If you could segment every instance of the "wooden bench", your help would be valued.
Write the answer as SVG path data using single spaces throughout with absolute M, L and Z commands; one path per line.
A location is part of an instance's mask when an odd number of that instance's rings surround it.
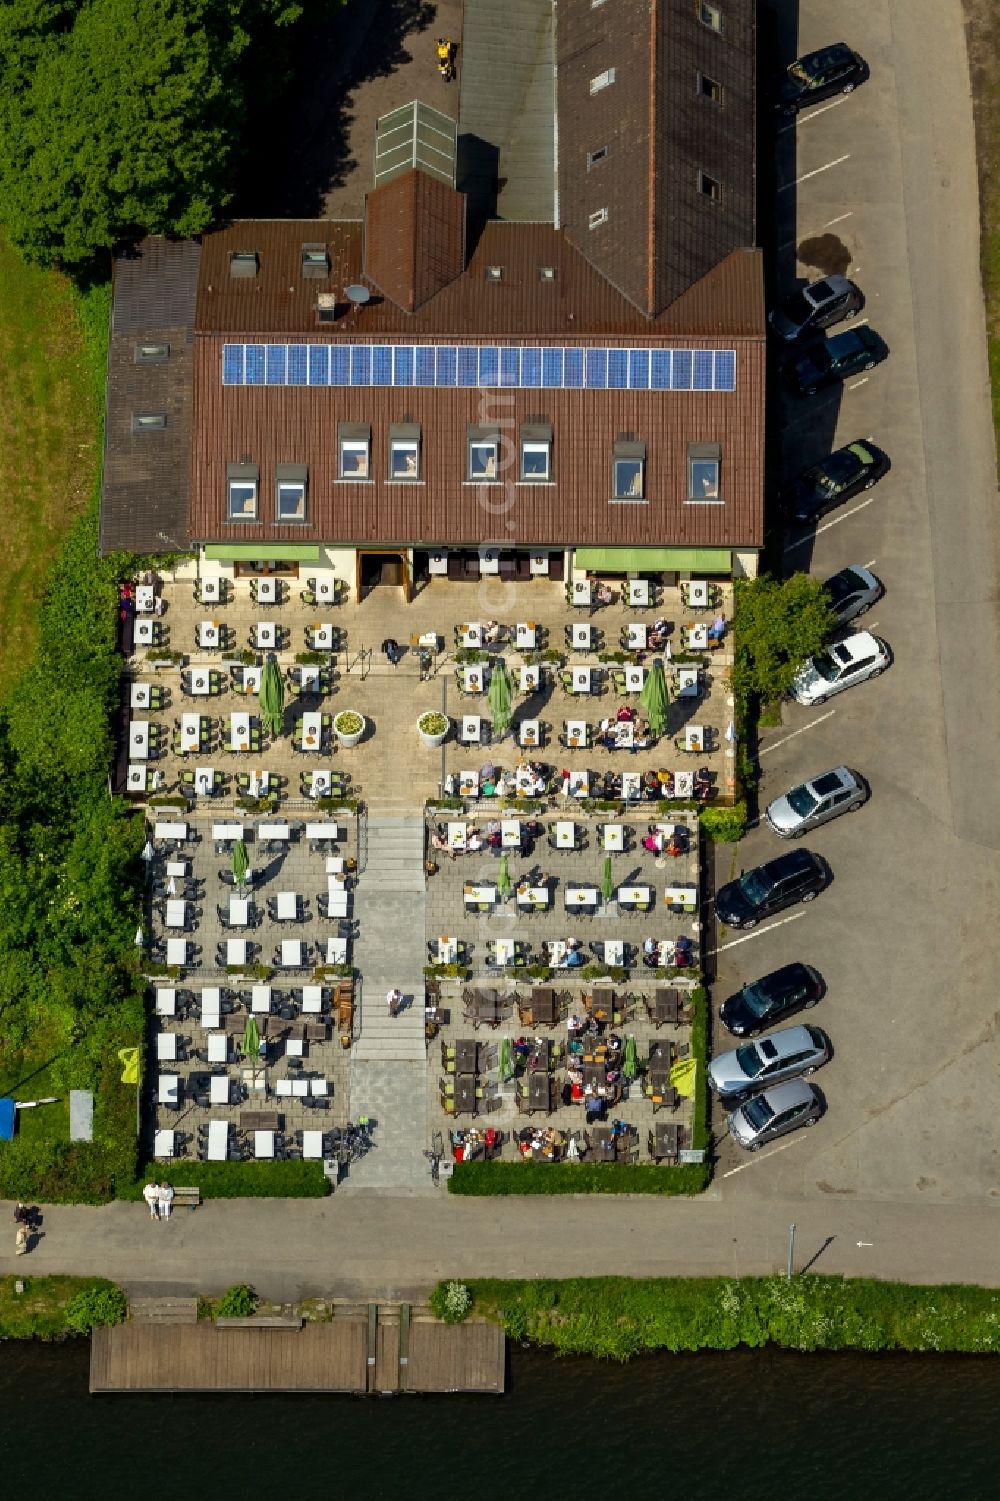
M 187 1208 L 193 1211 L 201 1205 L 201 1197 L 200 1188 L 196 1186 L 180 1186 L 174 1185 L 173 1208 Z

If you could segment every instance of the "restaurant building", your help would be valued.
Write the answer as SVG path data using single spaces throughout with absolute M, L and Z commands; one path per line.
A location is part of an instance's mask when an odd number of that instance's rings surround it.
M 753 575 L 763 535 L 765 328 L 761 255 L 755 248 L 755 38 L 753 1 L 537 0 L 550 51 L 530 64 L 551 92 L 552 133 L 538 132 L 521 196 L 515 152 L 489 180 L 468 143 L 490 127 L 472 118 L 488 91 L 475 88 L 476 39 L 466 34 L 459 120 L 413 101 L 378 120 L 372 183 L 361 220 L 240 220 L 195 242 L 148 239 L 115 263 L 101 534 L 101 551 L 194 552 L 201 573 L 336 575 L 356 599 L 382 583 L 411 589 L 436 574 L 453 580 L 648 574 L 665 577 Z

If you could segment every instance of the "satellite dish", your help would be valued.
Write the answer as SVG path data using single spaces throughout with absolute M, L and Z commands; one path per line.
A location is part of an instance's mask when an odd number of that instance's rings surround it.
M 367 303 L 370 299 L 371 295 L 369 289 L 362 285 L 358 284 L 350 284 L 345 289 L 345 295 L 350 302 L 356 306 L 361 306 Z

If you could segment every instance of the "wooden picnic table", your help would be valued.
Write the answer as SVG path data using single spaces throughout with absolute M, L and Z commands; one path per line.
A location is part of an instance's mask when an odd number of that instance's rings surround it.
M 277 1111 L 245 1111 L 240 1113 L 240 1128 L 244 1130 L 269 1130 L 276 1131 L 280 1130 L 280 1116 Z
M 655 1127 L 654 1148 L 654 1155 L 657 1160 L 669 1159 L 676 1160 L 679 1152 L 679 1125 L 667 1123 L 657 1123 Z
M 607 1084 L 607 1064 L 603 1062 L 582 1063 L 581 1068 L 585 1087 L 590 1086 L 594 1088 L 600 1087 L 604 1088 Z
M 548 1073 L 551 1066 L 551 1040 L 547 1038 L 537 1040 L 532 1046 L 528 1059 L 528 1069 L 532 1072 Z
M 467 1016 L 475 1022 L 480 1023 L 484 1022 L 492 1026 L 498 1025 L 502 1014 L 502 1001 L 498 994 L 495 990 L 477 990 L 472 992 L 467 1005 Z
M 662 1077 L 668 1080 L 673 1061 L 673 1044 L 669 1041 L 656 1040 L 650 1044 L 649 1071 L 651 1077 Z
M 528 1075 L 527 1108 L 529 1112 L 539 1111 L 551 1112 L 552 1102 L 553 1081 L 547 1073 L 533 1072 Z
M 628 1160 L 631 1146 L 631 1138 L 629 1133 L 623 1133 L 613 1136 L 611 1128 L 607 1126 L 591 1128 L 591 1134 L 597 1159 L 603 1161 Z
M 468 1114 L 475 1115 L 477 1111 L 476 1086 L 476 1074 L 456 1074 L 455 1087 L 455 1105 L 456 1115 Z
M 473 1040 L 461 1040 L 456 1042 L 456 1074 L 474 1074 L 477 1070 L 477 1043 Z
M 553 987 L 533 987 L 531 994 L 531 1010 L 535 1022 L 550 1025 L 554 1024 L 558 1018 L 558 1011 L 555 991 Z
M 657 1028 L 664 1024 L 674 1025 L 678 1024 L 680 1001 L 679 992 L 672 988 L 656 988 L 651 1006 L 647 1006 L 652 1020 Z

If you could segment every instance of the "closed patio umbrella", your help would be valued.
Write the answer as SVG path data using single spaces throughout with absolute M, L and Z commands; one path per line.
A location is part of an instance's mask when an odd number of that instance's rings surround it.
M 514 1058 L 510 1037 L 504 1037 L 500 1044 L 498 1070 L 501 1081 L 505 1081 L 511 1078 L 515 1071 Z
M 241 839 L 236 841 L 233 847 L 231 861 L 232 872 L 237 886 L 243 886 L 249 867 L 249 859 L 244 841 Z
M 611 856 L 607 855 L 604 860 L 601 883 L 601 890 L 603 898 L 606 904 L 613 899 L 615 888 L 612 870 Z
M 661 662 L 654 662 L 650 668 L 638 699 L 647 716 L 652 733 L 657 737 L 661 737 L 666 728 L 669 694 Z
M 499 863 L 497 885 L 498 892 L 501 898 L 505 898 L 510 895 L 511 887 L 511 881 L 508 866 L 508 859 L 507 855 L 502 855 Z
M 283 723 L 284 695 L 284 685 L 276 659 L 273 654 L 268 656 L 262 672 L 259 694 L 262 724 L 275 736 L 280 735 Z
M 622 1070 L 624 1077 L 630 1080 L 635 1078 L 638 1070 L 636 1050 L 636 1043 L 634 1035 L 629 1035 L 626 1039 Z
M 491 676 L 488 692 L 488 700 L 493 718 L 493 729 L 496 736 L 502 736 L 510 727 L 512 715 L 513 683 L 504 662 L 501 658 L 496 664 Z
M 244 1058 L 252 1063 L 256 1075 L 256 1065 L 259 1057 L 260 1041 L 261 1041 L 258 1026 L 252 1013 L 247 1020 L 243 1036 L 242 1047 Z

